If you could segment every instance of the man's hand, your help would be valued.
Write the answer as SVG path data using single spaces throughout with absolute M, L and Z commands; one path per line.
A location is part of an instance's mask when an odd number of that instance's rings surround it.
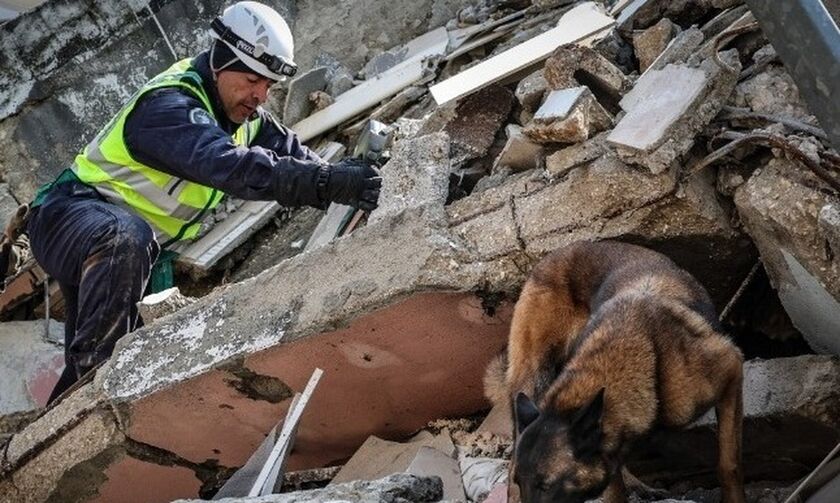
M 370 161 L 358 159 L 347 158 L 323 168 L 322 175 L 319 180 L 319 194 L 323 199 L 351 206 L 367 211 L 372 211 L 377 207 L 381 184 L 381 177 L 379 172 Z

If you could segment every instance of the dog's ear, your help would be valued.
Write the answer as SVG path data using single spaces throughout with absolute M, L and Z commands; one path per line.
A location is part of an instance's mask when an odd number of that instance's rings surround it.
M 519 392 L 516 397 L 514 408 L 515 408 L 514 414 L 517 434 L 521 434 L 523 430 L 535 420 L 536 420 L 540 413 L 539 409 L 529 397 L 524 392 Z
M 597 454 L 600 448 L 602 433 L 602 421 L 604 406 L 604 399 L 605 389 L 602 387 L 592 400 L 586 405 L 577 411 L 573 418 L 570 426 L 571 436 L 573 440 L 573 446 L 576 456 L 583 458 Z

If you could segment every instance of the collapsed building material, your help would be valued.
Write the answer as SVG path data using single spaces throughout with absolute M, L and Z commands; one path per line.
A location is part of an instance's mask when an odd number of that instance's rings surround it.
M 840 422 L 840 361 L 835 357 L 809 355 L 797 357 L 747 361 L 744 366 L 744 390 L 743 467 L 745 479 L 754 480 L 765 480 L 780 476 L 791 481 L 807 474 L 837 442 Z M 717 445 L 714 411 L 710 410 L 696 422 L 680 432 L 661 432 L 640 446 L 628 468 L 634 475 L 643 476 L 646 481 L 668 484 L 689 479 L 701 484 L 714 483 L 716 476 Z
M 196 299 L 182 295 L 178 287 L 173 287 L 157 293 L 146 296 L 137 304 L 139 314 L 145 324 L 150 324 L 155 320 L 167 315 L 173 313 L 194 302 Z
M 602 12 L 594 2 L 586 2 L 567 12 L 559 21 L 556 28 L 531 39 L 496 56 L 488 59 L 430 88 L 432 95 L 437 103 L 441 105 L 464 96 L 543 60 L 558 46 L 579 41 L 604 31 L 613 25 L 613 19 Z
M 711 39 L 731 26 L 738 20 L 746 14 L 749 10 L 746 5 L 741 4 L 739 6 L 727 9 L 723 11 L 699 28 L 706 39 Z
M 438 109 L 426 119 L 417 135 L 423 135 L 440 131 L 447 133 L 451 142 L 450 157 L 453 168 L 460 167 L 468 161 L 484 156 L 492 145 L 498 132 L 509 115 L 516 99 L 507 88 L 496 85 L 490 85 L 456 103 Z
M 571 169 L 586 163 L 593 161 L 607 152 L 607 147 L 605 141 L 607 133 L 602 133 L 586 141 L 563 148 L 545 157 L 545 168 L 549 176 L 556 178 L 562 176 Z
M 279 494 L 273 494 L 255 498 L 224 498 L 217 501 L 221 503 L 240 503 L 252 501 L 256 503 L 291 503 L 334 502 L 364 503 L 377 502 L 412 503 L 426 503 L 440 501 L 443 496 L 443 485 L 440 479 L 436 477 L 426 477 L 407 474 L 394 474 L 379 480 L 371 481 L 355 481 L 323 488 Z M 187 500 L 179 499 L 172 503 L 202 503 L 206 500 Z
M 450 141 L 447 133 L 437 133 L 398 142 L 394 147 L 391 158 L 382 171 L 382 190 L 378 208 L 371 213 L 369 221 L 372 223 L 409 208 L 414 208 L 431 203 L 443 204 L 447 199 L 451 165 L 450 160 Z
M 431 72 L 429 60 L 409 60 L 394 67 L 374 77 L 338 96 L 332 105 L 320 111 L 293 125 L 291 129 L 296 132 L 303 143 L 310 140 L 388 98 L 398 93 L 407 87 L 429 76 Z
M 428 432 L 423 431 L 414 438 L 405 443 L 394 442 L 383 440 L 374 436 L 369 437 L 347 462 L 331 481 L 333 485 L 340 484 L 356 480 L 374 480 L 395 473 L 405 472 L 423 448 L 436 450 L 451 458 L 455 457 L 456 449 L 448 433 L 444 431 L 439 435 L 433 435 Z
M 650 64 L 646 69 L 640 79 L 646 75 L 649 71 L 661 70 L 670 64 L 678 64 L 687 61 L 698 49 L 706 39 L 701 31 L 694 26 L 677 34 Z
M 0 323 L 0 417 L 16 412 L 28 411 L 45 406 L 52 390 L 64 366 L 63 325 L 54 321 L 49 322 L 49 333 L 45 333 L 45 327 L 43 321 L 15 321 Z
M 631 81 L 622 71 L 596 51 L 588 47 L 564 46 L 554 51 L 545 64 L 544 74 L 550 89 L 558 90 L 582 86 L 587 86 L 601 101 L 603 106 L 614 113 L 618 111 L 618 103 L 623 95 L 631 86 Z
M 655 25 L 641 32 L 633 37 L 633 42 L 635 53 L 639 61 L 639 68 L 640 72 L 644 72 L 656 59 L 664 50 L 679 31 L 679 27 L 667 18 L 663 18 Z
M 501 169 L 508 168 L 513 172 L 525 171 L 537 167 L 540 155 L 542 151 L 542 146 L 536 143 L 532 142 L 524 135 L 522 127 L 515 124 L 510 124 L 506 127 L 507 141 L 503 149 L 494 162 L 493 171 L 496 172 Z
M 367 79 L 381 74 L 400 64 L 403 64 L 408 61 L 421 60 L 425 58 L 443 55 L 446 51 L 449 43 L 449 38 L 446 28 L 441 27 L 422 35 L 402 45 L 379 54 L 370 59 L 361 72 Z
M 472 501 L 484 501 L 495 487 L 499 485 L 507 482 L 508 470 L 508 461 L 491 458 L 479 458 L 463 457 L 460 462 L 466 496 Z
M 832 204 L 837 200 L 818 188 L 822 182 L 811 173 L 793 162 L 775 158 L 736 191 L 735 202 L 744 225 L 760 251 L 763 263 L 785 309 L 796 327 L 801 331 L 813 349 L 840 355 L 840 260 L 840 248 L 832 247 L 838 231 L 827 217 Z
M 44 270 L 40 267 L 33 258 L 23 264 L 19 272 L 13 278 L 7 278 L 5 287 L 0 294 L 0 316 L 8 314 L 16 307 L 43 288 L 48 281 L 48 277 Z
M 736 51 L 728 51 L 725 55 L 726 63 L 737 71 L 721 67 L 712 59 L 706 59 L 698 69 L 683 65 L 670 65 L 661 70 L 648 72 L 621 101 L 622 108 L 628 112 L 608 136 L 608 142 L 615 146 L 624 161 L 643 165 L 655 173 L 660 173 L 672 167 L 677 160 L 689 150 L 694 143 L 695 135 L 720 112 L 735 87 L 740 67 Z
M 824 3 L 799 0 L 789 2 L 783 12 L 774 7 L 774 3 L 767 0 L 746 0 L 747 4 L 788 69 L 835 148 L 840 149 L 840 109 L 836 98 L 840 92 L 840 35 L 836 16 L 832 17 Z
M 327 78 L 328 68 L 323 66 L 314 68 L 293 79 L 289 84 L 283 111 L 283 124 L 295 124 L 307 117 L 312 111 L 312 104 L 309 99 L 310 94 L 315 91 L 323 91 L 326 87 L 328 83 Z
M 531 121 L 523 130 L 524 134 L 533 141 L 541 144 L 554 143 L 575 143 L 587 140 L 591 135 L 609 128 L 612 124 L 612 117 L 600 104 L 587 87 L 577 87 L 552 91 L 548 96 Z
M 534 72 L 520 81 L 516 88 L 515 93 L 516 98 L 524 109 L 533 112 L 538 108 L 548 88 L 548 83 L 545 77 L 542 69 Z

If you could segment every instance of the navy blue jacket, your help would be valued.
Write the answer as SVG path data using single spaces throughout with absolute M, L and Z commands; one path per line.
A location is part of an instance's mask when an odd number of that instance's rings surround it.
M 195 110 L 206 108 L 198 98 L 182 88 L 165 88 L 152 91 L 141 98 L 125 121 L 124 137 L 128 150 L 135 159 L 153 168 L 187 180 L 218 189 L 234 197 L 249 200 L 274 200 L 285 206 L 308 205 L 323 208 L 326 202 L 319 199 L 317 192 L 318 169 L 325 162 L 301 143 L 294 133 L 277 122 L 270 113 L 260 108 L 256 111 L 263 119 L 260 131 L 248 148 L 234 144 L 231 136 L 239 126 L 228 119 L 223 109 L 209 66 L 209 54 L 205 52 L 196 57 L 192 64 L 202 78 L 204 87 L 212 103 L 215 120 L 195 120 Z

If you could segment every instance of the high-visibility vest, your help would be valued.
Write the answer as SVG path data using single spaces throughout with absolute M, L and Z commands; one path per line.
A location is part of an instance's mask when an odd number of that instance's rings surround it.
M 125 121 L 141 97 L 152 90 L 167 87 L 178 87 L 188 91 L 200 100 L 208 114 L 215 119 L 210 100 L 202 85 L 202 78 L 190 65 L 191 60 L 185 59 L 175 64 L 145 84 L 95 138 L 75 159 L 72 170 L 81 181 L 94 186 L 109 202 L 126 207 L 140 215 L 152 228 L 158 241 L 163 247 L 176 248 L 186 240 L 194 238 L 200 230 L 201 221 L 206 212 L 216 206 L 224 195 L 221 191 L 177 177 L 144 164 L 133 158 L 126 145 L 124 137 Z M 234 143 L 248 147 L 260 128 L 262 121 L 258 118 L 244 123 L 232 136 Z

